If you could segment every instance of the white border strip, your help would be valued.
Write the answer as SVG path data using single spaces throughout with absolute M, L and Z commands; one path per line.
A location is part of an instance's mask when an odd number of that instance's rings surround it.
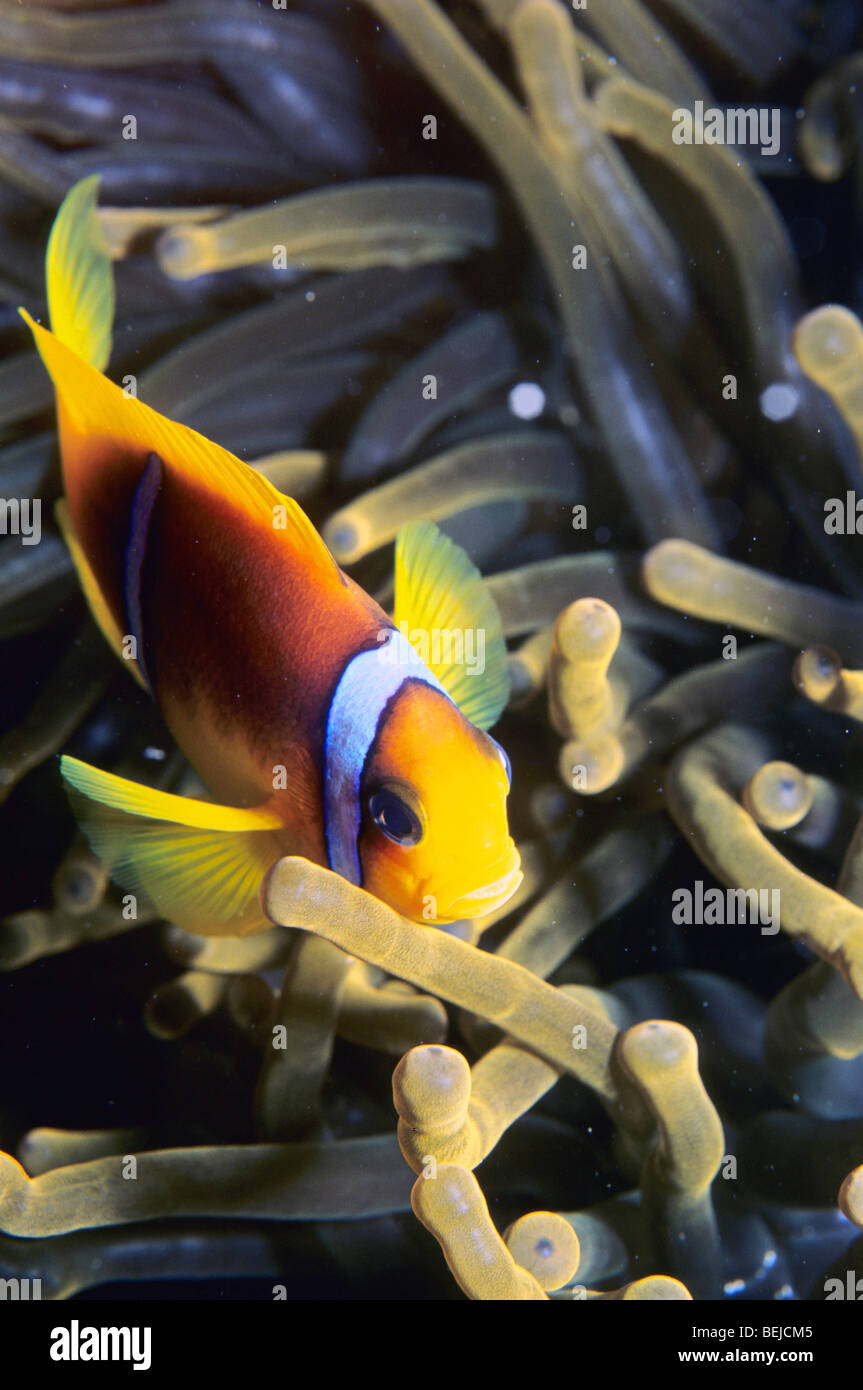
M 324 812 L 326 841 L 330 867 L 358 887 L 362 877 L 357 845 L 361 820 L 360 783 L 363 768 L 386 705 L 408 679 L 420 679 L 450 698 L 443 686 L 419 657 L 407 639 L 397 629 L 387 629 L 388 641 L 382 641 L 379 647 L 359 653 L 346 666 L 333 695 L 327 721 L 324 752 Z

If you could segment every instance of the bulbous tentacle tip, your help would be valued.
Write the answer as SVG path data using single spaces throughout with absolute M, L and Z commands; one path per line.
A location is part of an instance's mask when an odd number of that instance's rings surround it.
M 547 1293 L 564 1287 L 576 1276 L 581 1256 L 581 1249 L 578 1237 L 570 1222 L 556 1212 L 538 1210 L 525 1215 L 512 1224 L 504 1234 L 504 1241 L 516 1264 L 532 1275 Z
M 805 649 L 796 658 L 792 672 L 792 678 L 795 688 L 807 698 L 817 703 L 823 703 L 833 694 L 841 678 L 842 670 L 842 662 L 840 656 L 831 648 L 824 646 L 813 646 Z
M 411 1049 L 399 1062 L 393 1074 L 393 1094 L 395 1107 L 401 1119 L 412 1125 L 424 1128 L 448 1128 L 463 1122 L 467 1112 L 471 1088 L 470 1069 L 464 1056 L 453 1048 L 437 1045 L 426 1045 Z
M 863 1165 L 859 1165 L 848 1174 L 841 1185 L 838 1197 L 838 1204 L 840 1209 L 846 1217 L 857 1225 L 863 1227 Z
M 667 1276 L 654 1275 L 632 1282 L 614 1293 L 605 1297 L 622 1301 L 692 1301 L 692 1295 L 683 1282 Z

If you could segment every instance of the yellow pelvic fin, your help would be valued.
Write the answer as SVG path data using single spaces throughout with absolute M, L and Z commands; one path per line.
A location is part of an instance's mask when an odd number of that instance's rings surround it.
M 107 244 L 96 213 L 100 175 L 92 175 L 76 183 L 65 196 L 52 227 L 46 253 L 46 282 L 51 325 L 56 337 L 99 371 L 104 369 L 110 357 L 115 301 L 113 269 Z
M 59 499 L 55 504 L 54 512 L 65 542 L 69 550 L 91 612 L 98 626 L 114 652 L 130 669 L 132 675 L 142 688 L 147 688 L 136 659 L 127 657 L 123 650 L 123 636 L 113 616 L 75 534 L 65 499 Z
M 241 936 L 270 925 L 259 907 L 258 894 L 262 877 L 285 850 L 274 830 L 282 826 L 279 818 L 267 810 L 224 807 L 149 789 L 66 756 L 61 759 L 61 770 L 68 784 L 72 806 L 92 848 L 122 887 L 153 904 L 161 915 L 195 934 Z
M 93 767 L 65 754 L 61 759 L 61 773 L 70 785 L 87 797 L 122 812 L 160 821 L 170 821 L 185 827 L 231 833 L 281 828 L 283 821 L 272 810 L 264 807 L 245 809 L 210 803 L 157 790 Z
M 465 552 L 428 520 L 405 524 L 397 538 L 395 560 L 395 623 L 407 623 L 409 635 L 418 629 L 425 635 L 429 650 L 417 649 L 464 715 L 479 728 L 488 729 L 496 722 L 509 697 L 508 659 L 498 609 L 481 576 Z

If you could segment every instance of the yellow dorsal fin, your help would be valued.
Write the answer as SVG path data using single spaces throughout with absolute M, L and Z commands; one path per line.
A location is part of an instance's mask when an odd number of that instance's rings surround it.
M 497 720 L 509 697 L 508 659 L 499 614 L 495 603 L 480 574 L 465 552 L 429 521 L 409 522 L 399 533 L 396 544 L 395 569 L 395 623 L 407 623 L 409 638 L 415 629 L 426 636 L 427 651 L 418 646 L 419 653 L 462 712 L 477 727 L 488 730 Z
M 258 521 L 265 518 L 276 536 L 283 535 L 311 562 L 336 574 L 336 565 L 313 526 L 297 503 L 278 491 L 262 474 L 245 464 L 228 451 L 187 426 L 170 420 L 111 382 L 46 329 L 37 324 L 24 309 L 18 309 L 34 335 L 36 345 L 55 386 L 66 425 L 84 438 L 111 439 L 134 449 L 144 457 L 155 451 L 170 469 L 188 475 L 218 492 Z
M 84 593 L 93 616 L 104 636 L 115 653 L 130 669 L 131 673 L 141 687 L 147 689 L 137 661 L 126 656 L 123 650 L 122 640 L 123 636 L 113 616 L 75 534 L 65 500 L 60 498 L 55 504 L 54 511 L 57 522 L 70 553 Z
M 57 338 L 100 372 L 104 369 L 110 357 L 115 301 L 113 270 L 109 252 L 96 212 L 100 175 L 92 175 L 76 183 L 65 196 L 53 224 L 46 253 L 46 284 L 51 326 Z
M 101 771 L 70 757 L 60 760 L 73 808 L 94 852 L 103 860 L 114 879 L 131 893 L 152 903 L 161 915 L 193 933 L 205 935 L 244 935 L 269 925 L 258 903 L 259 886 L 265 873 L 284 851 L 283 839 L 272 832 L 282 824 L 271 812 L 218 806 L 154 790 Z
M 114 308 L 113 270 L 96 211 L 98 175 L 77 182 L 62 202 L 51 231 L 46 258 L 47 293 L 53 333 L 36 323 L 23 308 L 18 310 L 27 323 L 57 392 L 66 491 L 77 517 L 76 498 L 87 494 L 102 448 L 111 443 L 141 456 L 142 465 L 152 451 L 159 455 L 168 469 L 208 486 L 260 522 L 265 519 L 274 532 L 282 531 L 308 562 L 335 577 L 336 564 L 298 504 L 275 489 L 264 476 L 189 427 L 171 421 L 108 380 L 101 372 L 108 360 Z

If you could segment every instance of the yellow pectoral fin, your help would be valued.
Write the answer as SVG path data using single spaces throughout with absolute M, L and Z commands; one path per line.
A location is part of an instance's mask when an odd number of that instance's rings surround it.
M 195 934 L 241 936 L 269 926 L 258 902 L 258 893 L 263 876 L 284 851 L 284 840 L 273 832 L 282 822 L 269 811 L 218 806 L 154 790 L 101 771 L 70 757 L 63 757 L 60 767 L 69 786 L 71 804 L 92 848 L 108 867 L 113 878 L 131 893 L 152 903 L 161 915 Z
M 428 520 L 405 524 L 397 537 L 395 563 L 395 623 L 407 623 L 409 637 L 417 629 L 428 644 L 429 654 L 419 653 L 465 716 L 479 728 L 488 729 L 497 721 L 509 697 L 508 659 L 499 613 L 484 580 L 465 552 Z

